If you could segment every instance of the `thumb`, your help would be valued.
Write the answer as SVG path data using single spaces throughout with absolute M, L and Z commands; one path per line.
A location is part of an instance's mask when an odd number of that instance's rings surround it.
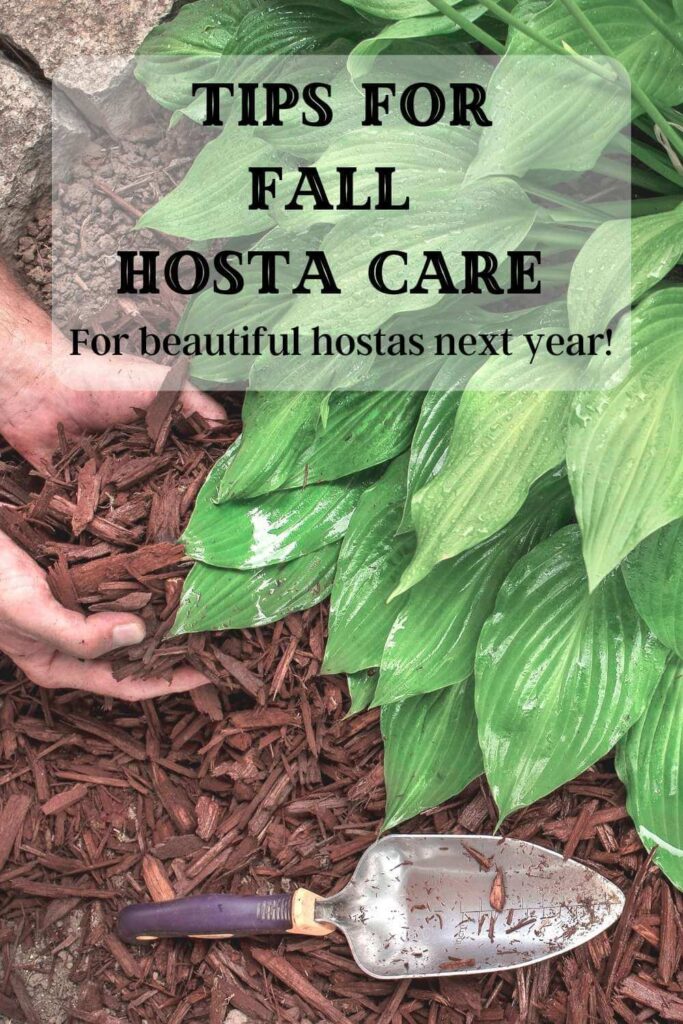
M 24 626 L 24 631 L 35 639 L 51 646 L 60 652 L 79 659 L 93 659 L 119 648 L 140 643 L 146 638 L 146 628 L 142 619 L 130 614 L 102 612 L 86 616 L 63 607 L 55 600 L 38 605 L 34 610 L 29 624 Z
M 226 412 L 217 401 L 203 391 L 191 384 L 186 384 L 181 393 L 183 410 L 187 416 L 197 412 L 209 421 L 221 422 L 227 420 Z
M 143 620 L 132 614 L 104 612 L 87 615 L 67 609 L 56 600 L 49 588 L 45 574 L 31 557 L 0 531 L 0 621 L 9 633 L 31 638 L 73 657 L 90 660 L 117 648 L 142 642 L 147 632 Z

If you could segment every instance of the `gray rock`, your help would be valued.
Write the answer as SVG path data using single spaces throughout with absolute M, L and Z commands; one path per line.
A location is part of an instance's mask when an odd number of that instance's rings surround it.
M 37 200 L 48 192 L 50 180 L 50 97 L 48 89 L 14 64 L 0 58 L 0 248 L 9 253 L 24 231 L 24 227 Z
M 67 95 L 58 90 L 53 90 L 52 107 L 52 158 L 53 164 L 52 173 L 54 182 L 61 182 L 69 177 L 76 161 L 93 137 L 91 128 L 75 107 Z
M 30 56 L 48 78 L 67 91 L 74 103 L 94 125 L 104 128 L 118 138 L 131 137 L 131 132 L 140 125 L 142 117 L 141 101 L 150 115 L 153 109 L 136 89 L 137 105 L 131 99 L 131 58 L 150 30 L 172 10 L 174 0 L 69 0 L 22 0 L 0 0 L 0 35 L 13 47 Z

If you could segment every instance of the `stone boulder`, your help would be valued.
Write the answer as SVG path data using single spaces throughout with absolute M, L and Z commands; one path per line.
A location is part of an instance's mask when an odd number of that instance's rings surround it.
M 6 253 L 12 250 L 17 239 L 21 235 L 35 203 L 49 191 L 50 173 L 50 91 L 45 85 L 35 80 L 25 71 L 16 65 L 0 57 L 0 249 Z
M 73 102 L 85 115 L 90 123 L 106 130 L 117 138 L 131 138 L 144 119 L 140 103 L 147 103 L 141 90 L 133 101 L 130 85 L 131 58 L 147 35 L 172 9 L 174 0 L 69 0 L 22 0 L 0 0 L 0 36 L 16 50 L 28 56 L 53 83 L 66 91 Z M 152 115 L 153 105 L 149 100 L 148 114 Z

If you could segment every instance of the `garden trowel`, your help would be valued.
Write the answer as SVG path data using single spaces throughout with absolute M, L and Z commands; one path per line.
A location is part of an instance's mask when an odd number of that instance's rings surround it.
M 223 938 L 262 934 L 287 933 L 322 936 L 338 928 L 346 935 L 357 964 L 372 977 L 387 979 L 453 974 L 471 974 L 522 967 L 566 951 L 592 938 L 619 918 L 625 900 L 619 888 L 593 870 L 529 842 L 490 836 L 392 835 L 379 840 L 364 853 L 349 883 L 338 893 L 324 899 L 302 888 L 285 895 L 245 896 L 212 894 L 126 907 L 119 916 L 119 934 L 126 941 L 149 941 L 164 937 Z

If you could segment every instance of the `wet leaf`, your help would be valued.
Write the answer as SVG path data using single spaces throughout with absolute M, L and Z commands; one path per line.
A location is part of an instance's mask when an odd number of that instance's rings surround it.
M 193 514 L 182 538 L 187 554 L 196 560 L 218 567 L 241 569 L 250 569 L 285 562 L 317 550 L 343 537 L 361 495 L 378 477 L 372 471 L 345 478 L 336 482 L 277 492 L 255 498 L 216 503 L 222 477 L 230 463 L 220 460 L 211 472 L 198 497 Z
M 399 533 L 412 528 L 411 500 L 443 467 L 450 444 L 462 392 L 477 369 L 481 367 L 486 357 L 472 359 L 449 359 L 442 363 L 423 401 L 411 445 L 406 503 Z M 514 338 L 528 330 L 545 329 L 552 330 L 564 311 L 556 304 L 528 309 L 520 313 L 506 314 L 485 310 L 475 296 L 459 297 L 443 301 L 433 308 L 425 321 L 430 334 L 452 330 L 453 321 L 457 318 L 460 332 L 478 333 L 483 330 L 493 334 L 507 328 Z M 400 316 L 395 323 L 401 324 Z
M 421 40 L 436 38 L 442 41 L 444 52 L 462 53 L 472 53 L 471 49 L 462 41 L 465 37 L 463 32 L 452 20 L 442 15 L 434 13 L 430 15 L 407 18 L 393 22 L 385 26 L 374 36 L 365 39 L 356 45 L 349 58 L 349 65 L 352 74 L 358 58 L 378 55 L 388 50 L 394 52 L 397 43 L 410 43 L 410 54 L 422 53 Z M 480 5 L 475 5 L 467 9 L 467 16 L 472 22 L 478 19 L 486 9 Z M 458 33 L 461 38 L 455 41 L 452 37 Z
M 326 403 L 326 418 L 323 414 L 324 394 L 313 392 L 249 392 L 243 410 L 244 438 L 240 455 L 221 481 L 219 501 L 261 494 L 283 488 L 293 488 L 334 480 L 387 462 L 409 446 L 423 397 L 421 393 L 406 391 L 369 392 L 338 391 L 331 394 Z
M 154 100 L 166 108 L 175 111 L 191 107 L 193 100 L 192 87 L 195 82 L 211 82 L 218 79 L 222 54 L 231 51 L 239 23 L 250 0 L 241 0 L 228 4 L 221 0 L 198 0 L 182 7 L 175 17 L 153 29 L 141 46 L 136 64 L 136 76 L 144 85 Z M 198 105 L 195 118 L 201 120 L 203 116 Z
M 570 525 L 542 543 L 516 565 L 501 588 L 493 613 L 482 630 L 476 660 L 476 703 L 480 742 L 488 779 L 502 819 L 516 809 L 529 805 L 573 778 L 609 752 L 612 747 L 643 714 L 663 672 L 666 653 L 637 614 L 620 573 L 611 574 L 591 595 L 588 589 L 578 527 Z
M 397 198 L 425 194 L 425 180 L 428 175 L 430 211 L 438 201 L 445 205 L 451 202 L 477 150 L 477 140 L 468 129 L 449 126 L 430 127 L 429 147 L 425 147 L 423 134 L 419 128 L 405 124 L 382 127 L 382 160 L 384 165 L 400 168 L 400 181 L 397 185 Z M 340 201 L 339 166 L 355 167 L 354 189 L 358 195 L 373 194 L 377 187 L 377 162 L 376 139 L 368 129 L 355 126 L 332 141 L 314 163 L 322 180 L 327 183 L 326 191 L 330 204 L 337 205 Z M 302 228 L 317 224 L 340 224 L 346 220 L 350 222 L 350 230 L 355 230 L 368 219 L 366 215 L 340 210 L 315 209 L 312 203 L 297 212 L 297 227 Z M 350 294 L 341 280 L 352 254 L 343 250 L 344 240 L 349 235 L 340 228 L 325 238 L 325 248 L 343 293 Z M 291 224 L 292 211 L 287 209 L 285 204 L 295 189 L 300 177 L 298 169 L 285 172 L 279 195 L 271 204 L 272 217 L 284 228 Z M 392 235 L 397 248 L 401 248 L 401 236 L 405 218 L 394 218 Z M 380 212 L 374 211 L 370 219 L 387 224 Z M 304 252 L 305 247 L 300 240 L 295 251 Z M 321 302 L 337 301 L 329 296 L 321 296 Z M 368 250 L 364 249 L 367 275 Z M 396 306 L 395 302 L 388 307 L 392 313 Z
M 341 391 L 332 394 L 329 405 L 329 413 L 326 423 L 320 422 L 315 436 L 304 455 L 297 470 L 289 476 L 286 486 L 300 486 L 306 483 L 334 479 L 384 463 L 405 451 L 409 446 L 423 398 L 422 393 L 407 391 L 379 392 L 353 392 Z
M 412 534 L 396 537 L 396 530 L 400 521 L 405 494 L 407 457 L 403 456 L 393 462 L 379 481 L 366 491 L 353 515 L 341 548 L 332 592 L 328 639 L 322 671 L 329 674 L 340 672 L 354 673 L 378 665 L 396 609 L 387 605 L 387 598 L 413 551 L 414 541 Z
M 483 767 L 478 742 L 471 678 L 464 684 L 390 705 L 382 709 L 381 726 L 385 749 L 384 769 L 387 794 L 386 813 L 383 828 L 388 829 L 456 795 L 481 773 Z
M 500 586 L 517 561 L 538 543 L 573 519 L 573 504 L 567 480 L 562 471 L 553 471 L 534 486 L 522 510 L 506 527 L 474 548 L 436 566 L 428 576 L 409 591 L 404 605 L 394 621 L 382 655 L 380 674 L 374 697 L 374 704 L 383 705 L 418 694 L 434 691 L 460 682 L 473 674 L 476 649 L 482 626 L 493 610 Z
M 616 133 L 631 120 L 631 98 L 629 83 L 610 69 L 615 80 L 608 81 L 563 56 L 545 53 L 543 57 L 532 60 L 514 59 L 500 61 L 487 86 L 486 112 L 493 125 L 483 130 L 478 154 L 468 171 L 467 182 L 498 174 L 521 177 L 530 170 L 557 170 L 565 174 L 572 171 L 583 172 L 592 169 Z
M 376 688 L 378 672 L 378 668 L 371 668 L 355 673 L 348 674 L 347 679 L 351 701 L 348 716 L 361 712 L 370 706 Z
M 209 287 L 192 298 L 187 305 L 177 329 L 178 334 L 228 334 L 233 329 L 240 330 L 241 325 L 264 323 L 270 331 L 277 334 L 292 301 L 291 290 L 298 281 L 298 272 L 291 263 L 279 268 L 280 295 L 269 295 L 266 306 L 263 297 L 247 278 L 248 286 L 238 294 L 223 295 Z M 191 372 L 194 380 L 225 384 L 248 379 L 256 356 L 240 352 L 238 347 L 238 354 L 225 356 L 205 354 L 192 359 Z M 310 244 L 317 247 L 318 235 L 313 232 L 305 236 L 275 227 L 251 247 L 251 251 L 276 250 L 287 251 L 300 250 Z M 288 324 L 281 329 L 288 330 Z
M 675 105 L 683 100 L 683 77 L 680 72 L 681 58 L 678 49 L 664 37 L 641 10 L 629 0 L 577 0 L 579 6 L 588 17 L 616 57 L 652 100 Z M 517 13 L 533 28 L 560 45 L 567 44 L 580 54 L 594 55 L 595 46 L 561 0 L 540 6 L 535 0 L 525 0 L 517 8 Z M 509 52 L 521 54 L 545 53 L 545 47 L 520 32 L 512 30 L 509 40 Z M 662 0 L 648 0 L 648 4 L 683 43 L 683 23 L 679 17 L 672 17 L 670 6 Z
M 276 621 L 295 611 L 311 607 L 324 599 L 330 592 L 340 545 L 339 541 L 312 553 L 286 563 L 250 571 L 222 569 L 196 562 L 186 579 L 177 616 L 169 636 L 205 631 L 248 628 Z
M 396 294 L 388 294 L 374 287 L 368 274 L 368 254 L 387 251 L 387 239 L 391 238 L 391 248 L 411 253 L 433 250 L 443 251 L 445 261 L 451 266 L 453 279 L 456 284 L 465 277 L 462 251 L 487 249 L 501 260 L 525 239 L 535 220 L 537 211 L 517 182 L 501 178 L 494 181 L 474 182 L 447 195 L 429 191 L 428 217 L 396 218 L 395 211 L 384 212 L 375 210 L 370 218 L 362 210 L 348 215 L 334 225 L 325 238 L 325 252 L 334 272 L 339 294 L 314 294 L 297 296 L 289 313 L 294 323 L 325 324 L 325 330 L 334 335 L 345 333 L 356 334 L 375 330 L 395 313 L 427 308 L 436 304 L 442 297 L 436 288 L 428 288 L 423 292 L 409 291 L 401 295 L 398 306 Z M 406 277 L 406 267 L 387 264 L 385 277 L 388 288 L 401 287 Z M 443 172 L 443 160 L 438 160 L 434 166 Z M 421 194 L 423 203 L 428 193 Z
M 645 714 L 621 742 L 617 750 L 616 769 L 627 790 L 627 807 L 644 845 L 648 850 L 658 847 L 653 859 L 674 885 L 683 891 L 683 704 L 683 663 L 674 657 L 669 663 Z
M 252 198 L 250 176 L 244 173 L 244 166 L 260 166 L 277 165 L 278 159 L 276 152 L 267 144 L 253 135 L 246 134 L 241 137 L 241 152 L 239 161 L 232 159 L 235 142 L 235 128 L 228 126 L 218 136 L 204 146 L 181 182 L 141 216 L 136 228 L 150 228 L 172 235 L 197 241 L 257 234 L 273 226 L 273 222 L 268 212 L 248 209 Z
M 683 516 L 683 346 L 677 343 L 683 331 L 683 288 L 667 288 L 643 300 L 629 320 L 621 322 L 615 338 L 614 387 L 579 396 L 568 433 L 567 464 L 583 539 L 583 549 L 591 587 L 595 587 L 641 540 L 665 524 Z M 626 343 L 631 330 L 631 360 Z
M 154 99 L 168 109 L 179 111 L 197 121 L 204 120 L 205 96 L 193 97 L 192 84 L 229 80 L 228 59 L 253 54 L 271 54 L 294 55 L 329 51 L 346 52 L 374 29 L 336 0 L 270 0 L 267 5 L 257 0 L 198 0 L 182 7 L 173 19 L 161 24 L 150 33 L 141 47 L 136 67 L 136 75 Z
M 414 496 L 412 507 L 412 518 L 418 534 L 418 544 L 415 556 L 402 578 L 396 592 L 402 593 L 421 580 L 440 562 L 466 551 L 502 528 L 521 508 L 534 481 L 563 461 L 571 395 L 567 392 L 540 390 L 500 390 L 519 373 L 518 381 L 537 379 L 538 386 L 561 386 L 563 367 L 551 368 L 544 361 L 537 370 L 526 366 L 527 358 L 523 353 L 521 360 L 513 356 L 492 360 L 477 371 L 462 396 L 447 457 L 439 474 Z M 476 390 L 473 385 L 485 381 L 491 390 Z
M 457 368 L 455 363 L 448 362 L 439 372 L 430 391 L 426 394 L 421 406 L 419 418 L 412 439 L 408 471 L 406 501 L 399 532 L 406 532 L 412 528 L 411 504 L 413 496 L 437 474 L 444 463 L 450 442 L 461 395 L 461 389 L 469 374 Z
M 259 0 L 252 0 L 248 10 L 240 22 L 236 35 L 234 52 L 241 55 L 252 54 L 277 54 L 293 56 L 306 54 L 348 51 L 371 27 L 353 15 L 346 5 L 336 0 L 268 0 L 267 4 Z
M 683 518 L 668 525 L 650 536 L 631 552 L 623 564 L 623 572 L 630 595 L 639 613 L 660 641 L 683 658 Z
M 344 0 L 342 1 L 360 12 L 387 20 L 398 20 L 423 15 L 433 15 L 435 8 L 428 0 Z M 454 6 L 459 0 L 452 0 Z
M 567 299 L 571 330 L 585 333 L 604 331 L 616 314 L 640 298 L 670 272 L 683 252 L 683 205 L 670 212 L 628 220 L 610 220 L 596 229 L 581 249 L 572 268 Z

